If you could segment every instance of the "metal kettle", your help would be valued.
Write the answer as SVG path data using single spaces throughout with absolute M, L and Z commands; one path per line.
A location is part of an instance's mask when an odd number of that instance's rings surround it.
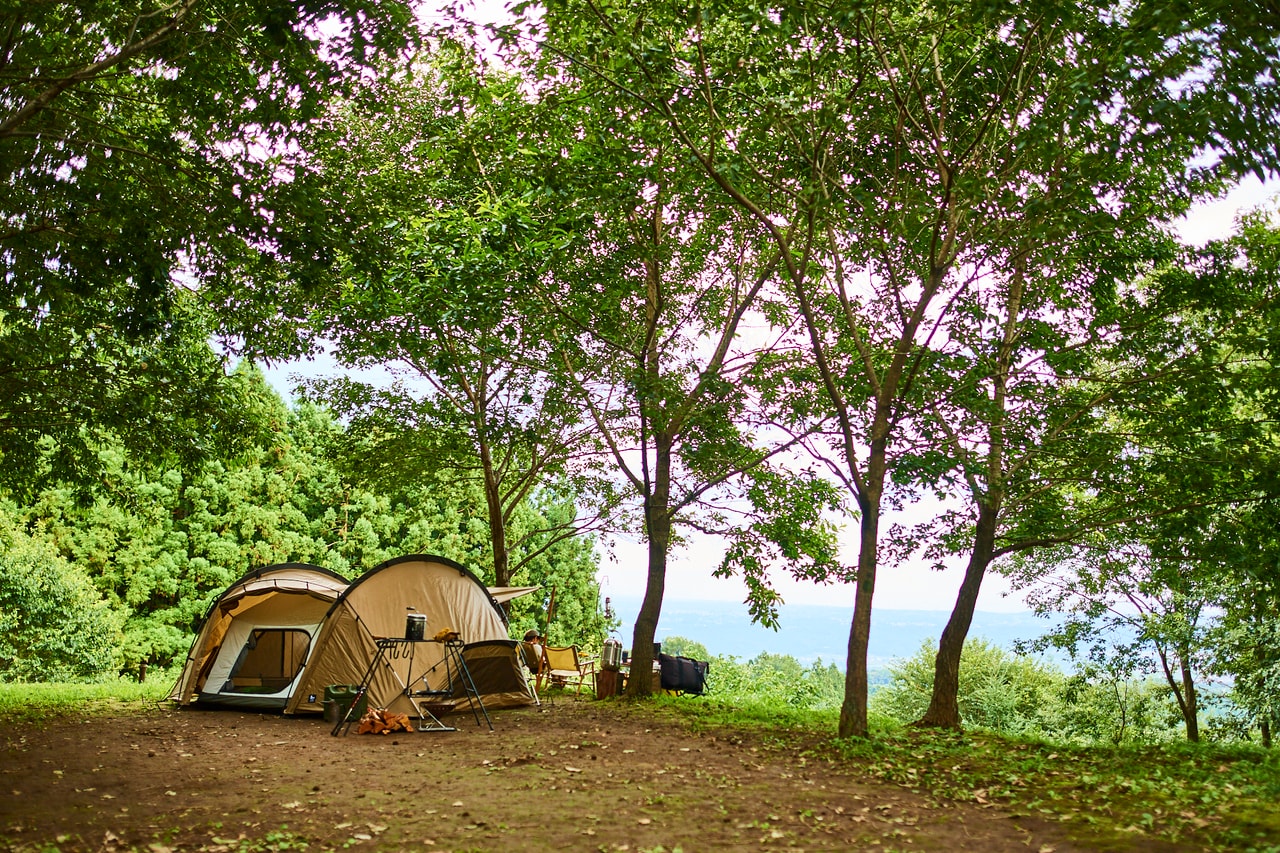
M 613 671 L 620 670 L 622 646 L 620 641 L 612 637 L 605 640 L 603 644 L 601 658 L 601 665 L 604 670 Z

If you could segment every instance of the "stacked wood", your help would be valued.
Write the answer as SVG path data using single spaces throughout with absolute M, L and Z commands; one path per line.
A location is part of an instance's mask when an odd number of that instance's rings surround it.
M 380 734 L 384 735 L 399 731 L 412 732 L 413 728 L 408 715 L 389 711 L 382 709 L 369 709 L 360 721 L 357 731 L 358 734 Z

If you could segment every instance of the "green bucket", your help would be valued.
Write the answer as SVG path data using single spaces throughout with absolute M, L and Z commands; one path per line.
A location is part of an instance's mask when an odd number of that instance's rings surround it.
M 326 703 L 332 701 L 337 705 L 337 718 L 341 720 L 359 720 L 366 713 L 368 706 L 368 697 L 367 693 L 361 696 L 352 711 L 352 703 L 359 689 L 359 685 L 346 685 L 338 684 L 325 687 L 325 697 Z

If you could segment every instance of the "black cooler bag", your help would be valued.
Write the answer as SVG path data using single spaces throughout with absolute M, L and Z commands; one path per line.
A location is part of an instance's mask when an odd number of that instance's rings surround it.
M 661 689 L 672 690 L 700 696 L 704 693 L 709 662 L 699 661 L 684 657 L 661 654 L 658 657 L 661 673 Z

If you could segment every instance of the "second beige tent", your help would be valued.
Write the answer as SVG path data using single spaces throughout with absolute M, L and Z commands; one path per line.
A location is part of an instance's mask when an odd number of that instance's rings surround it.
M 510 677 L 496 681 L 486 678 L 475 680 L 486 707 L 495 708 L 534 703 L 518 666 L 502 609 L 483 583 L 462 565 L 437 555 L 411 555 L 390 560 L 365 573 L 346 588 L 331 607 L 314 641 L 310 658 L 284 713 L 321 712 L 327 686 L 359 684 L 377 653 L 377 639 L 404 637 L 408 613 L 425 614 L 427 638 L 446 628 L 457 633 L 464 644 L 510 645 Z M 447 689 L 451 669 L 443 664 L 444 647 L 434 642 L 396 645 L 370 675 L 369 706 L 413 714 L 406 691 Z

